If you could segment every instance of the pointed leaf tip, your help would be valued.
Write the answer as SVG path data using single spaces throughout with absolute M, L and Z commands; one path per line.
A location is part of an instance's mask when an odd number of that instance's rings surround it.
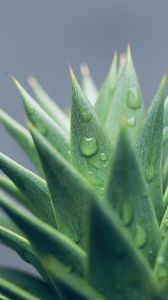
M 164 74 L 161 80 L 160 85 L 164 88 L 165 88 L 167 80 L 168 73 L 168 69 L 167 69 Z
M 130 40 L 128 43 L 126 54 L 126 60 L 129 61 L 132 57 L 132 46 Z
M 72 82 L 76 81 L 76 78 L 73 70 L 71 66 L 72 65 L 69 65 L 69 69 L 70 77 Z
M 86 63 L 82 63 L 81 65 L 80 63 L 80 71 L 82 76 L 84 77 L 88 77 L 90 75 L 90 71 L 88 65 Z
M 38 85 L 38 81 L 35 77 L 31 76 L 30 75 L 27 79 L 27 81 L 32 88 L 36 87 Z

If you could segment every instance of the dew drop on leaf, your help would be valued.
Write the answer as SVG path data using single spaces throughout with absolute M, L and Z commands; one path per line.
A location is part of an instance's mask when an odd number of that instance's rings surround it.
M 128 92 L 127 101 L 127 105 L 132 109 L 136 109 L 140 108 L 141 104 L 141 97 L 139 89 L 138 89 L 135 87 L 131 87 Z
M 136 229 L 135 233 L 134 240 L 137 246 L 137 247 L 142 248 L 145 246 L 147 240 L 147 236 L 145 231 L 140 225 L 136 225 Z
M 122 220 L 123 225 L 126 226 L 130 224 L 132 222 L 133 218 L 133 209 L 132 205 L 128 202 L 124 202 L 122 206 L 121 207 L 120 216 Z
M 81 140 L 80 145 L 80 150 L 82 155 L 88 157 L 90 157 L 96 154 L 98 150 L 98 148 L 97 143 L 95 138 L 91 137 L 85 137 Z
M 136 121 L 135 123 L 135 117 L 131 117 L 127 120 L 127 124 L 130 128 L 131 127 L 135 126 Z
M 92 118 L 92 114 L 87 110 L 82 110 L 80 113 L 81 119 L 85 122 L 89 122 Z

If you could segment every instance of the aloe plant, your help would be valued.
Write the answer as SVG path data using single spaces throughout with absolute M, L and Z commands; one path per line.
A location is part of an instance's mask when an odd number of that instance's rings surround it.
M 34 100 L 15 78 L 13 79 L 22 100 L 27 116 L 26 129 L 1 110 L 0 115 L 0 122 L 23 149 L 35 166 L 35 174 L 1 152 L 0 157 L 0 168 L 2 172 L 0 176 L 0 242 L 17 252 L 23 260 L 34 266 L 39 273 L 40 277 L 10 268 L 0 267 L 0 299 L 13 299 L 34 300 L 38 299 L 83 300 L 168 300 L 168 161 L 167 154 L 168 136 L 167 132 L 168 124 L 167 99 L 164 104 L 165 96 L 166 75 L 163 78 L 149 108 L 145 114 L 142 96 L 132 58 L 130 44 L 125 55 L 120 56 L 120 66 L 115 52 L 109 72 L 99 92 L 97 90 L 86 65 L 81 65 L 82 87 L 78 83 L 71 67 L 70 74 L 72 86 L 72 97 L 71 120 L 47 94 L 37 81 L 32 77 L 28 80 L 34 95 Z

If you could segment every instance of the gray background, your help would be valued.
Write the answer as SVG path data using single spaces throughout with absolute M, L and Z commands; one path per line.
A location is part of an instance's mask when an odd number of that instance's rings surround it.
M 69 77 L 67 65 L 70 61 L 79 77 L 78 65 L 82 62 L 87 62 L 91 68 L 91 72 L 99 88 L 109 66 L 115 48 L 123 53 L 130 38 L 133 48 L 133 54 L 146 105 L 150 102 L 162 75 L 168 65 L 168 0 L 162 0 L 86 0 L 24 0 L 0 0 L 0 106 L 20 122 L 24 123 L 24 111 L 15 88 L 9 75 L 14 74 L 27 88 L 26 77 L 31 74 L 35 75 L 54 99 L 63 107 L 69 105 L 71 99 Z M 10 138 L 4 129 L 0 127 L 0 150 L 27 167 L 31 167 L 29 162 L 14 141 Z M 22 267 L 31 270 L 29 266 L 23 263 L 15 253 L 0 245 L 0 263 Z

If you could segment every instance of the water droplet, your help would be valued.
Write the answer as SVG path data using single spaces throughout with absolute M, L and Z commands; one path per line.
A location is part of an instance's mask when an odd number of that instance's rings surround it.
M 128 202 L 124 202 L 121 208 L 120 215 L 120 216 L 122 220 L 123 225 L 126 226 L 130 224 L 132 222 L 133 218 L 133 210 L 132 205 Z
M 141 104 L 141 96 L 140 91 L 137 87 L 133 87 L 129 89 L 127 99 L 127 103 L 129 107 L 133 109 L 137 109 L 140 108 Z
M 145 231 L 144 230 L 140 225 L 136 225 L 136 229 L 134 239 L 137 246 L 137 247 L 142 248 L 145 246 L 147 240 L 147 236 Z
M 97 144 L 96 139 L 92 137 L 88 138 L 89 137 L 85 137 L 81 140 L 80 145 L 80 150 L 82 155 L 88 157 L 90 157 L 97 153 L 98 148 Z
M 83 109 L 80 113 L 80 115 L 83 121 L 86 122 L 90 121 L 92 119 L 92 115 L 89 111 L 85 109 L 86 110 Z
M 127 124 L 130 128 L 131 127 L 135 126 L 136 121 L 135 123 L 135 117 L 131 117 L 127 120 Z
M 102 161 L 106 161 L 107 159 L 107 157 L 105 153 L 101 153 L 100 156 Z

